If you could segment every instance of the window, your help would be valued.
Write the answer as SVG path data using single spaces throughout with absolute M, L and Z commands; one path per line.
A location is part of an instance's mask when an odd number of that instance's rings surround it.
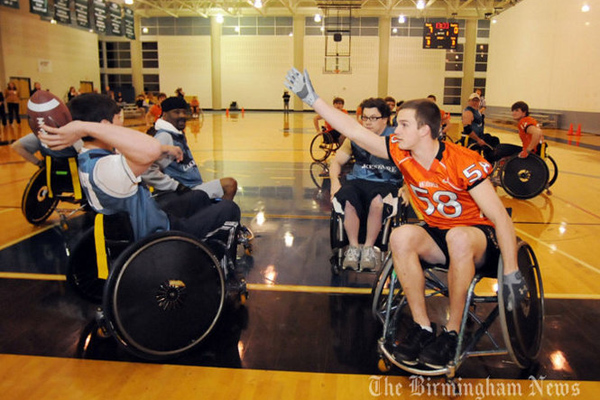
M 143 68 L 159 68 L 158 53 L 158 42 L 142 42 L 142 58 Z
M 445 71 L 463 71 L 464 44 L 458 43 L 455 50 L 446 50 L 446 58 Z
M 131 68 L 131 59 L 130 42 L 106 42 L 106 68 Z
M 443 105 L 461 105 L 461 94 L 462 78 L 453 78 L 447 77 L 444 81 L 444 94 Z
M 147 92 L 157 93 L 160 92 L 159 75 L 157 74 L 144 74 L 143 77 L 143 82 L 144 90 Z
M 477 44 L 476 47 L 475 71 L 480 72 L 486 72 L 487 70 L 488 50 L 489 44 Z

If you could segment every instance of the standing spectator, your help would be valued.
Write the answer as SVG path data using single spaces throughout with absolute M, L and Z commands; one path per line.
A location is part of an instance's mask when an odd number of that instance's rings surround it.
M 68 101 L 70 101 L 76 96 L 79 94 L 77 90 L 76 90 L 74 86 L 71 86 L 67 95 L 68 99 Z
M 18 91 L 14 82 L 9 82 L 6 89 L 5 94 L 5 100 L 7 104 L 8 111 L 8 115 L 9 123 L 12 124 L 14 119 L 18 125 L 21 122 L 19 112 L 19 95 Z
M 42 90 L 40 82 L 36 82 L 34 83 L 34 87 L 30 92 L 30 96 L 31 96 L 36 92 L 40 90 Z
M 177 88 L 175 92 L 176 96 L 181 98 L 184 99 L 185 95 L 185 94 L 182 88 L 180 87 L 178 88 Z
M 284 112 L 289 112 L 289 107 L 290 97 L 289 91 L 285 90 L 282 97 L 283 98 Z
M 485 114 L 486 108 L 486 101 L 483 95 L 482 94 L 482 90 L 480 89 L 476 89 L 475 92 L 479 97 L 480 98 L 479 111 L 482 115 Z
M 106 85 L 104 94 L 108 95 L 110 98 L 114 100 L 114 91 L 112 91 L 109 85 Z
M 5 126 L 7 125 L 6 115 L 4 103 L 4 97 L 2 92 L 0 92 L 0 117 L 2 121 L 2 125 Z

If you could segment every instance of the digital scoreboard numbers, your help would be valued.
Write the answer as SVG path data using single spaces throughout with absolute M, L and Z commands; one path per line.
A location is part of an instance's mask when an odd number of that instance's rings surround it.
M 459 28 L 459 24 L 455 22 L 427 22 L 424 24 L 423 37 L 423 49 L 455 49 L 457 44 Z

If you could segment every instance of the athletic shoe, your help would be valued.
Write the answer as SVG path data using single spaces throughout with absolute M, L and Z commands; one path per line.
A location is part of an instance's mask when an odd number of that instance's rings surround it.
M 512 312 L 516 305 L 521 304 L 528 296 L 529 291 L 526 282 L 523 277 L 520 271 L 517 271 L 514 275 L 515 280 L 511 279 L 512 283 L 506 282 L 508 281 L 507 276 L 504 277 L 503 288 L 503 295 L 505 307 L 508 312 Z
M 360 264 L 361 269 L 366 270 L 372 270 L 376 268 L 377 264 L 377 257 L 374 246 L 366 246 L 362 248 Z
M 432 368 L 437 369 L 445 368 L 449 362 L 453 360 L 456 354 L 457 342 L 458 337 L 457 332 L 453 331 L 448 332 L 444 326 L 442 333 L 431 343 L 423 349 L 418 358 L 420 362 Z
M 417 365 L 417 359 L 423 348 L 433 342 L 435 338 L 435 325 L 432 325 L 433 332 L 424 329 L 418 324 L 414 323 L 413 327 L 408 332 L 404 339 L 395 344 L 393 352 L 395 359 L 408 365 Z
M 349 246 L 346 252 L 345 251 L 344 259 L 342 267 L 344 269 L 349 269 L 358 270 L 359 261 L 361 257 L 361 249 L 358 247 Z

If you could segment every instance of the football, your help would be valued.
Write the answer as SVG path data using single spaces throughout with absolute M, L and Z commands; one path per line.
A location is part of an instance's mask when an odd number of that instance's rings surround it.
M 38 135 L 42 124 L 55 127 L 60 127 L 70 122 L 72 118 L 68 108 L 57 96 L 48 91 L 38 90 L 32 95 L 27 104 L 27 112 L 29 120 L 29 124 L 32 131 L 36 136 Z

